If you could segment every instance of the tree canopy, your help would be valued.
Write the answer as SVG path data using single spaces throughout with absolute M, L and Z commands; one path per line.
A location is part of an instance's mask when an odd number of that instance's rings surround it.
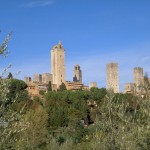
M 58 90 L 61 91 L 67 90 L 66 87 L 66 86 L 62 81 L 62 84 L 60 85 Z

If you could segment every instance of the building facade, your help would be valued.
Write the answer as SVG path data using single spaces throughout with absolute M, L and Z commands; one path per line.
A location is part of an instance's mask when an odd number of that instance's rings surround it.
M 126 83 L 124 87 L 124 93 L 134 93 L 135 88 L 135 84 L 133 83 Z
M 60 41 L 57 45 L 53 46 L 52 50 L 51 51 L 51 69 L 53 84 L 56 84 L 57 86 L 58 89 L 59 87 L 62 83 L 62 82 L 65 83 L 66 79 L 66 74 L 65 59 L 65 51 Z
M 73 80 L 74 82 L 78 82 L 82 83 L 82 72 L 79 65 L 75 65 L 74 68 L 74 73 Z
M 48 90 L 48 85 L 44 83 L 32 82 L 28 82 L 27 85 L 28 85 L 27 90 L 30 96 L 39 96 L 40 92 L 47 92 Z M 52 84 L 52 91 L 57 91 L 57 86 L 54 84 Z
M 43 75 L 42 73 L 42 83 L 48 84 L 51 80 L 51 84 L 52 82 L 52 74 L 48 73 L 44 73 Z
M 41 83 L 42 81 L 42 75 L 40 74 L 34 74 L 33 77 L 33 82 Z
M 66 81 L 65 83 L 67 90 L 73 90 L 71 91 L 82 90 L 89 90 L 89 87 L 84 85 L 84 84 L 80 82 L 76 82 Z
M 106 83 L 107 89 L 111 89 L 115 92 L 113 93 L 119 93 L 119 76 L 118 67 L 118 63 L 108 63 L 106 67 Z
M 27 75 L 24 79 L 25 83 L 27 83 L 32 82 L 32 78 L 28 76 L 27 78 Z

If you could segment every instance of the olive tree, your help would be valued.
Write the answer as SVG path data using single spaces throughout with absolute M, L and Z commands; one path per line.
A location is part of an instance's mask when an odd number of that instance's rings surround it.
M 10 105 L 8 105 L 9 101 L 8 97 L 7 96 L 9 92 L 9 88 L 10 80 L 6 78 L 5 77 L 6 74 L 8 69 L 12 66 L 10 64 L 9 66 L 4 69 L 4 70 L 0 72 L 0 136 L 0 148 L 3 149 L 10 149 L 12 148 L 12 144 L 14 141 L 12 137 L 12 134 L 16 132 L 18 132 L 14 127 L 16 126 L 14 125 L 13 124 L 14 120 L 18 120 L 19 117 L 17 113 L 13 112 L 10 108 L 9 110 Z M 5 39 L 0 46 L 0 54 L 1 58 L 4 58 L 8 56 L 8 47 L 7 45 L 12 33 L 9 33 Z M 12 102 L 14 101 L 12 98 Z

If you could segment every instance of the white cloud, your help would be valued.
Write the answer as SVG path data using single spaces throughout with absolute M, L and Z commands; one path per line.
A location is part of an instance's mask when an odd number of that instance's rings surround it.
M 55 2 L 52 0 L 34 0 L 24 5 L 27 7 L 42 7 L 51 5 Z

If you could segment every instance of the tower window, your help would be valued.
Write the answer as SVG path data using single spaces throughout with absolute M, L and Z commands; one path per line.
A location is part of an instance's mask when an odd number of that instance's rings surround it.
M 62 75 L 61 76 L 62 78 Z

